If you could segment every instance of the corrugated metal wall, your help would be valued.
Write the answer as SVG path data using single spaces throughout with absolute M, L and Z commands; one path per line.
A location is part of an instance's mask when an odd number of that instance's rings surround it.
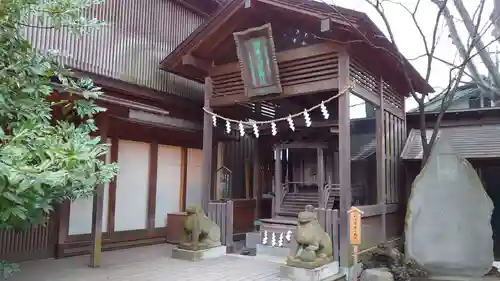
M 26 33 L 27 38 L 37 50 L 59 50 L 63 63 L 71 67 L 117 79 L 192 99 L 202 100 L 202 85 L 166 72 L 159 69 L 159 63 L 164 58 L 193 31 L 202 23 L 204 19 L 170 0 L 105 0 L 104 4 L 91 7 L 88 17 L 103 20 L 108 24 L 104 27 L 82 36 L 73 35 L 66 29 L 61 30 L 34 28 L 27 28 Z

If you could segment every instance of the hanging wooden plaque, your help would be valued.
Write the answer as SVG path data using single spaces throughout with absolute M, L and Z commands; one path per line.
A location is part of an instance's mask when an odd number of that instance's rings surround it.
M 242 78 L 244 85 L 246 96 L 250 97 L 281 93 L 282 89 L 279 77 L 279 73 L 272 33 L 271 24 L 266 24 L 262 26 L 248 29 L 244 31 L 233 33 L 236 44 L 237 54 L 240 65 Z

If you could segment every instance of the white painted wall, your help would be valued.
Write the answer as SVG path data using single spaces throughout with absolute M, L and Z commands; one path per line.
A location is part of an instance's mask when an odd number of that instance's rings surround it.
M 187 162 L 186 200 L 186 206 L 190 206 L 195 205 L 201 206 L 202 198 L 202 188 L 201 177 L 202 171 L 201 167 L 202 163 L 202 150 L 196 149 L 188 149 Z
M 92 209 L 93 201 L 92 196 L 88 198 L 80 198 L 75 201 L 71 202 L 70 206 L 69 225 L 69 235 L 86 234 L 91 233 L 92 213 Z M 108 204 L 109 198 L 108 194 L 109 190 L 109 186 L 107 183 L 105 186 L 103 204 L 103 217 L 102 226 L 104 233 L 107 228 Z M 110 148 L 106 157 L 106 163 L 110 163 Z M 111 144 L 111 140 L 108 138 L 108 144 Z
M 165 226 L 165 222 L 166 214 L 180 211 L 180 207 L 179 203 L 181 186 L 181 148 L 179 147 L 160 145 L 158 148 L 158 167 L 157 176 L 156 199 L 155 222 L 155 227 L 161 227 Z
M 118 163 L 120 170 L 117 179 L 116 201 L 115 214 L 115 231 L 133 230 L 146 228 L 147 218 L 148 182 L 149 156 L 150 145 L 148 143 L 119 140 Z

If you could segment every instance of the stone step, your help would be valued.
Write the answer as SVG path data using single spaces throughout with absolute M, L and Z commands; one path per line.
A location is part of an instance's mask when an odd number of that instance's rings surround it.
M 298 210 L 302 211 L 306 209 L 304 208 L 309 205 L 312 205 L 313 207 L 317 207 L 317 205 L 307 204 L 305 205 L 282 205 L 281 208 L 284 209 L 289 209 Z
M 296 197 L 309 197 L 313 198 L 318 197 L 318 193 L 295 193 L 289 192 L 288 194 L 287 192 L 287 196 Z

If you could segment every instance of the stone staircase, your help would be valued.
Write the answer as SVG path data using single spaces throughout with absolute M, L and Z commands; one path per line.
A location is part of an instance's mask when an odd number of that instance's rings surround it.
M 314 191 L 301 191 L 303 192 L 289 193 L 285 196 L 282 206 L 281 204 L 281 210 L 277 215 L 288 217 L 296 217 L 300 211 L 304 211 L 307 205 L 311 205 L 318 208 L 319 196 L 318 192 Z M 336 196 L 330 196 L 327 206 L 330 210 L 333 206 L 335 201 Z

